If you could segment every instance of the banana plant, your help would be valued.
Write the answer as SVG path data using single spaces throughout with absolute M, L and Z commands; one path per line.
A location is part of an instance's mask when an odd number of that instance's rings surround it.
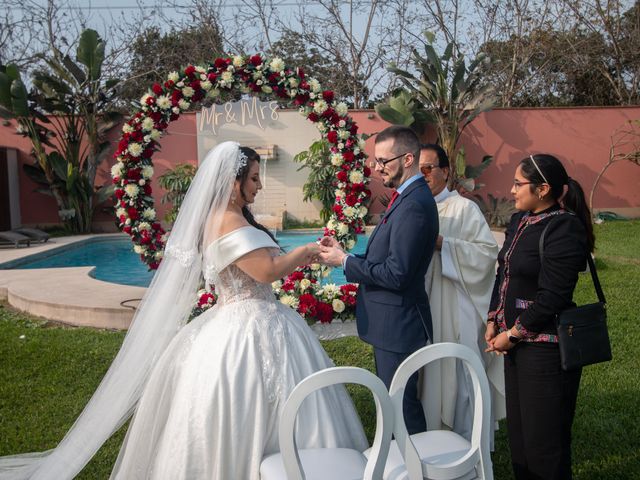
M 493 108 L 497 102 L 497 96 L 492 87 L 481 83 L 480 66 L 489 61 L 488 57 L 481 54 L 468 64 L 453 42 L 448 44 L 441 55 L 436 50 L 434 46 L 435 35 L 430 32 L 425 32 L 424 56 L 417 49 L 413 49 L 412 56 L 418 75 L 399 68 L 392 63 L 387 69 L 396 75 L 405 88 L 395 92 L 382 107 L 376 109 L 382 118 L 392 123 L 412 125 L 419 133 L 428 124 L 433 124 L 437 130 L 438 142 L 451 158 L 456 158 L 457 149 L 462 132 L 478 115 Z M 451 181 L 455 182 L 456 178 L 465 172 L 457 172 L 453 161 L 451 171 Z M 412 116 L 414 122 L 408 123 Z
M 25 167 L 25 172 L 41 187 L 38 191 L 48 191 L 55 197 L 61 218 L 70 231 L 77 233 L 90 231 L 94 208 L 113 194 L 112 184 L 94 189 L 97 168 L 109 155 L 109 142 L 105 141 L 105 134 L 122 120 L 121 113 L 111 109 L 119 81 L 114 79 L 103 81 L 102 72 L 106 45 L 95 30 L 86 29 L 80 36 L 75 61 L 53 46 L 51 54 L 42 57 L 45 67 L 34 72 L 32 78 L 33 90 L 28 92 L 21 81 L 14 65 L 0 68 L 0 115 L 17 120 L 19 133 L 31 139 L 35 163 Z

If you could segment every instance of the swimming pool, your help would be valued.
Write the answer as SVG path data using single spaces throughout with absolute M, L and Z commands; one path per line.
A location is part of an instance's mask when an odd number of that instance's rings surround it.
M 1 265 L 0 269 L 33 269 L 90 266 L 96 266 L 90 275 L 97 279 L 108 282 L 136 286 L 148 286 L 155 272 L 148 271 L 146 266 L 140 261 L 139 256 L 132 251 L 132 244 L 128 236 L 110 235 L 105 237 L 96 237 L 81 241 L 67 246 L 24 258 Z M 313 231 L 295 232 L 287 231 L 277 233 L 278 242 L 286 252 L 296 247 L 316 240 L 321 235 L 321 231 Z M 339 268 L 335 268 L 325 282 L 340 284 L 346 283 L 343 270 Z M 366 250 L 367 236 L 359 236 L 358 241 L 352 252 L 361 254 Z

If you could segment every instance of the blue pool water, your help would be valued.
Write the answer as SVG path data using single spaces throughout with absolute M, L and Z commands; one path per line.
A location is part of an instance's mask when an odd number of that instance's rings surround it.
M 119 284 L 138 286 L 148 286 L 155 272 L 149 272 L 144 264 L 140 260 L 139 256 L 132 251 L 132 245 L 128 236 L 92 239 L 72 246 L 47 252 L 47 256 L 39 256 L 31 259 L 27 258 L 12 263 L 4 268 L 31 269 L 88 266 L 96 266 L 91 275 L 96 279 Z M 316 241 L 320 235 L 320 231 L 299 233 L 291 232 L 280 232 L 277 236 L 279 244 L 286 251 L 309 242 Z M 346 283 L 344 273 L 341 268 L 335 268 L 326 281 L 338 284 Z M 367 238 L 360 235 L 358 241 L 352 252 L 357 253 L 363 253 L 366 247 Z

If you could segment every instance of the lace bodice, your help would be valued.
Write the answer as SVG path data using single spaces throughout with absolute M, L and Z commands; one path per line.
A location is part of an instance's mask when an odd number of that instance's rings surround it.
M 271 285 L 258 282 L 232 263 L 247 253 L 260 248 L 268 248 L 273 256 L 278 255 L 279 249 L 276 243 L 264 232 L 253 227 L 249 226 L 237 229 L 223 236 L 211 243 L 205 252 L 203 273 L 207 283 L 215 284 L 216 292 L 219 296 L 217 304 L 221 305 L 251 299 L 274 300 Z

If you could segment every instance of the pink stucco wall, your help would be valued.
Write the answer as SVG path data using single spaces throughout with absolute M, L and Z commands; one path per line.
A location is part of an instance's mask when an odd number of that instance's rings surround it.
M 514 171 L 519 160 L 531 153 L 552 153 L 562 160 L 572 177 L 580 181 L 588 195 L 597 174 L 608 159 L 611 136 L 614 130 L 629 120 L 640 119 L 640 107 L 621 108 L 497 109 L 482 115 L 464 131 L 462 140 L 467 152 L 467 163 L 476 164 L 484 155 L 494 155 L 494 161 L 479 180 L 486 185 L 478 193 L 508 197 Z M 618 209 L 624 213 L 640 217 L 640 168 L 626 161 L 610 168 L 598 187 L 594 205 L 599 209 Z M 185 114 L 170 126 L 170 134 L 161 140 L 161 151 L 154 156 L 155 177 L 179 163 L 197 163 L 196 114 Z M 22 172 L 20 167 L 20 191 L 22 224 L 49 224 L 57 222 L 56 206 L 52 198 L 33 191 L 35 186 Z M 31 162 L 29 141 L 14 134 L 13 126 L 0 126 L 0 145 L 18 149 L 20 163 Z M 371 134 L 383 130 L 387 124 L 371 111 L 356 111 L 351 114 L 360 126 L 360 132 Z M 96 183 L 101 185 L 109 180 L 109 168 L 114 163 L 111 159 L 100 168 Z M 370 184 L 374 199 L 387 192 L 375 175 Z M 159 203 L 162 193 L 154 182 L 154 195 L 159 216 L 163 216 L 167 208 Z M 109 214 L 100 214 L 95 220 L 105 228 L 113 221 Z M 374 138 L 367 140 L 367 153 L 372 157 Z M 371 209 L 374 214 L 384 208 L 375 200 Z M 114 146 L 117 141 L 118 131 L 113 132 Z M 433 134 L 427 134 L 423 140 L 433 140 Z

